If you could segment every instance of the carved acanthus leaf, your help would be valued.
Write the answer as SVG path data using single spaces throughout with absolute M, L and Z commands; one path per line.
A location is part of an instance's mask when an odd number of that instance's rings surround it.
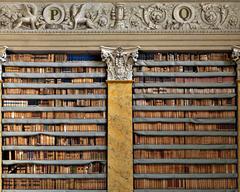
M 8 47 L 6 46 L 4 46 L 0 48 L 0 62 L 6 62 L 7 56 L 6 52 Z
M 103 47 L 102 45 L 101 49 L 101 53 L 102 59 L 107 65 L 108 80 L 132 80 L 132 74 L 133 64 L 137 63 L 138 53 L 139 47 L 133 48 L 127 48 L 117 47 L 119 48 Z

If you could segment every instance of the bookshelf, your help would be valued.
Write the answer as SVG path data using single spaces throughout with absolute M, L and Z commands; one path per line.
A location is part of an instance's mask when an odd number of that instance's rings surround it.
M 183 53 L 156 53 L 140 54 L 138 62 L 134 69 L 133 101 L 134 143 L 134 188 L 136 192 L 149 191 L 185 191 L 189 190 L 194 191 L 237 191 L 237 164 L 238 160 L 237 153 L 237 131 L 236 120 L 237 116 L 236 89 L 236 64 L 232 62 L 230 53 Z
M 105 66 L 101 61 L 99 57 L 94 55 L 54 54 L 10 54 L 7 62 L 3 64 L 2 105 L 2 151 L 3 155 L 2 164 L 2 187 L 4 192 L 16 190 L 19 191 L 86 191 L 84 190 L 100 192 L 106 191 L 106 104 L 106 75 Z
M 101 60 L 100 55 L 82 54 L 10 54 L 7 62 L 2 64 L 3 71 L 2 76 L 3 80 L 1 90 L 2 162 L 2 192 L 67 191 L 107 192 L 110 186 L 114 188 L 113 184 L 107 183 L 118 179 L 109 180 L 109 162 L 109 145 L 117 145 L 124 140 L 124 133 L 114 132 L 114 128 L 122 129 L 123 124 L 113 115 L 111 123 L 113 134 L 119 137 L 109 139 L 110 110 L 125 119 L 128 125 L 124 132 L 132 127 L 133 146 L 128 140 L 128 147 L 124 146 L 119 147 L 118 154 L 126 154 L 133 151 L 133 170 L 125 170 L 130 175 L 134 175 L 129 180 L 129 191 L 132 187 L 134 192 L 154 192 L 158 191 L 189 192 L 236 192 L 238 188 L 238 152 L 236 65 L 232 60 L 229 52 L 184 52 L 140 52 L 138 61 L 133 68 L 133 85 L 131 90 L 132 81 L 121 82 L 107 81 L 106 75 L 107 71 L 106 66 Z M 115 89 L 115 84 L 124 87 L 127 82 L 130 89 L 120 96 L 128 101 L 115 102 L 119 97 L 120 91 Z M 132 118 L 121 110 L 123 106 L 132 103 Z M 108 106 L 109 102 L 113 105 L 118 105 L 119 109 Z M 111 92 L 109 82 L 114 85 Z M 119 161 L 113 162 L 118 165 Z M 123 135 L 120 140 L 120 133 Z

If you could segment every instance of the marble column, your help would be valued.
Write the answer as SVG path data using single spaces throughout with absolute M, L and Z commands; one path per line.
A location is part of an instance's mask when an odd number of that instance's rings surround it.
M 133 138 L 132 115 L 132 71 L 133 65 L 136 61 L 138 56 L 138 48 L 124 49 L 120 47 L 118 48 L 101 47 L 103 61 L 107 63 L 108 82 L 107 80 L 108 88 L 108 139 L 108 169 L 107 173 L 108 181 L 108 192 L 133 192 Z

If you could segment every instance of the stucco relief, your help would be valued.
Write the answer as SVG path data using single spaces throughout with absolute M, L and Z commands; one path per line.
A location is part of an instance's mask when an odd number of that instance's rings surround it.
M 122 3 L 113 4 L 109 3 L 55 3 L 50 4 L 38 3 L 1 3 L 0 8 L 0 32 L 7 32 L 5 31 L 17 32 L 89 32 L 163 32 L 240 32 L 240 3 L 230 3 L 130 3 L 126 4 Z

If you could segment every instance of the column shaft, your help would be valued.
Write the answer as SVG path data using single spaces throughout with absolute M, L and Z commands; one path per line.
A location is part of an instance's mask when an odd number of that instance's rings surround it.
M 133 141 L 132 114 L 132 81 L 112 80 L 114 81 L 108 81 L 108 192 L 132 192 L 133 190 Z

